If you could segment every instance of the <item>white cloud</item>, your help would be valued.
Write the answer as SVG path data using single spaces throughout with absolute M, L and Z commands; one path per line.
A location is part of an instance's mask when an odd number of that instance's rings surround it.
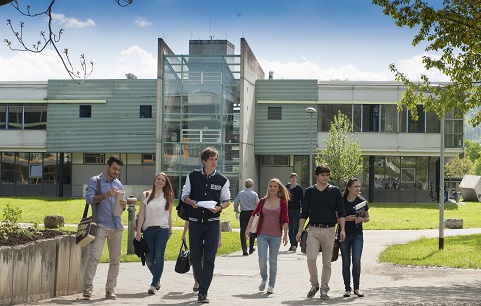
M 145 27 L 150 26 L 153 24 L 147 20 L 148 19 L 142 17 L 138 17 L 134 22 L 135 22 L 135 24 L 142 28 Z
M 74 17 L 67 17 L 63 14 L 52 13 L 52 19 L 68 28 L 82 28 L 91 26 L 95 26 L 95 22 L 91 19 L 89 18 L 85 21 L 81 21 L 77 19 Z
M 429 70 L 426 70 L 422 62 L 422 58 L 425 56 L 429 56 L 432 58 L 439 58 L 439 55 L 434 55 L 423 53 L 425 54 L 420 54 L 408 59 L 399 60 L 396 66 L 399 71 L 404 73 L 405 75 L 413 80 L 420 80 L 420 75 L 423 74 L 427 75 L 431 81 L 442 82 L 446 82 L 450 81 L 448 77 L 440 72 L 439 70 L 433 68 Z
M 335 80 L 358 81 L 394 81 L 394 74 L 386 68 L 386 71 L 361 71 L 353 64 L 349 64 L 339 67 L 332 67 L 322 68 L 316 63 L 304 58 L 298 62 L 290 62 L 284 63 L 276 61 L 271 62 L 260 58 L 259 63 L 265 72 L 267 78 L 269 70 L 274 72 L 273 79 L 315 79 L 323 81 Z M 427 75 L 431 81 L 450 81 L 447 77 L 439 71 L 435 69 L 427 71 L 422 63 L 422 57 L 427 54 L 421 54 L 410 58 L 398 60 L 396 66 L 400 72 L 402 72 L 412 80 L 415 81 L 420 80 L 420 75 L 423 74 Z
M 49 79 L 62 79 L 69 78 L 69 76 L 62 64 L 60 59 L 54 51 L 48 49 L 38 54 L 27 52 L 12 53 L 14 56 L 6 58 L 0 58 L 0 80 L 5 81 L 45 81 Z
M 323 70 L 318 64 L 306 59 L 299 62 L 292 62 L 282 63 L 277 61 L 271 62 L 261 58 L 259 61 L 267 76 L 269 71 L 274 71 L 274 79 L 314 79 L 326 81 L 333 80 L 365 81 L 371 81 L 392 80 L 394 77 L 386 75 L 384 72 L 360 72 L 355 66 L 351 64 L 340 67 L 331 67 Z
M 125 74 L 130 73 L 134 74 L 140 79 L 155 79 L 157 75 L 157 57 L 152 54 L 147 52 L 138 46 L 130 46 L 127 50 L 121 51 L 114 72 L 109 74 L 108 78 L 125 78 Z

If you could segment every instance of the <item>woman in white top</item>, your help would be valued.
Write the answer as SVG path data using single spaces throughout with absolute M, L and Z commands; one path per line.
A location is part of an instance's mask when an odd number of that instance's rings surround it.
M 141 231 L 143 230 L 143 237 L 149 250 L 146 254 L 146 262 L 149 269 L 152 274 L 152 281 L 147 293 L 153 294 L 160 289 L 160 280 L 164 266 L 164 255 L 167 242 L 172 233 L 172 209 L 174 198 L 171 182 L 165 172 L 158 173 L 154 180 L 152 190 L 143 192 L 140 208 L 136 238 L 139 242 L 142 235 Z

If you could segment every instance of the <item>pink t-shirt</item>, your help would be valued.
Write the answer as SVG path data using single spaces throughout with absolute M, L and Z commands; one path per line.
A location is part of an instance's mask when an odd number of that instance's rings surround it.
M 263 234 L 271 236 L 282 236 L 282 229 L 280 223 L 281 208 L 280 204 L 275 208 L 267 208 L 265 205 L 262 209 L 263 218 L 262 222 L 262 226 L 260 234 Z

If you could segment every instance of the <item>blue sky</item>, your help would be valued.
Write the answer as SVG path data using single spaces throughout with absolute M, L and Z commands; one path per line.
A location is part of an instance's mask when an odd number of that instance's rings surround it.
M 91 78 L 125 78 L 125 73 L 133 73 L 139 78 L 156 78 L 157 40 L 161 36 L 176 54 L 187 54 L 189 39 L 227 39 L 236 46 L 236 54 L 240 53 L 240 38 L 244 37 L 252 49 L 266 74 L 272 70 L 275 78 L 312 78 L 324 81 L 330 80 L 375 81 L 394 80 L 387 66 L 392 63 L 415 79 L 424 71 L 421 61 L 425 46 L 412 47 L 411 42 L 416 30 L 397 27 L 392 18 L 383 14 L 381 8 L 366 0 L 245 0 L 241 1 L 223 0 L 134 0 L 133 5 L 123 8 L 118 6 L 114 0 L 56 0 L 54 7 L 54 27 L 65 30 L 58 47 L 67 48 L 75 66 L 80 54 L 85 54 L 86 60 L 94 60 L 94 71 Z M 22 16 L 9 5 L 0 7 L 0 81 L 37 81 L 69 78 L 58 58 L 51 50 L 38 54 L 10 51 L 3 41 L 6 37 L 18 46 L 6 23 L 6 19 L 12 19 L 14 27 L 18 28 L 20 20 L 25 22 L 24 33 L 29 46 L 37 41 L 41 30 L 46 31 L 47 25 L 45 18 L 29 18 Z M 50 0 L 19 0 L 20 6 L 30 4 L 32 12 L 45 9 Z M 438 81 L 447 81 L 441 74 L 429 71 L 428 75 Z

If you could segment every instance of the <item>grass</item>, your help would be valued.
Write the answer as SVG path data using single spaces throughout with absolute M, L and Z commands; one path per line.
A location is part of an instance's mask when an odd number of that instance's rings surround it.
M 379 261 L 403 265 L 440 266 L 460 268 L 474 268 L 481 269 L 481 235 L 460 236 L 446 237 L 444 250 L 438 250 L 438 238 L 424 238 L 405 244 L 390 246 L 380 254 Z M 401 230 L 434 229 L 439 228 L 439 204 L 433 204 L 371 203 L 369 212 L 371 221 L 363 225 L 365 230 Z M 45 215 L 63 215 L 66 224 L 76 224 L 81 218 L 85 204 L 85 199 L 67 199 L 47 197 L 24 197 L 20 198 L 0 197 L 0 210 L 1 212 L 9 202 L 12 208 L 19 207 L 22 211 L 20 222 L 24 222 L 41 224 Z M 444 218 L 463 218 L 464 228 L 474 228 L 479 227 L 479 217 L 481 213 L 481 203 L 474 203 L 470 202 L 462 205 L 448 203 L 444 205 Z M 223 244 L 217 255 L 228 254 L 240 250 L 239 234 L 235 232 L 231 233 L 222 232 Z M 181 237 L 181 230 L 176 230 L 168 241 L 165 256 L 165 260 L 175 260 L 180 249 Z M 221 215 L 221 220 L 230 221 L 232 228 L 239 228 L 239 221 L 236 221 L 232 203 Z M 122 262 L 141 261 L 136 255 L 127 254 L 127 230 L 123 236 Z M 183 227 L 184 221 L 177 217 L 174 210 L 173 227 Z M 108 262 L 108 254 L 105 247 L 102 257 L 101 262 Z M 128 223 L 128 212 L 123 212 L 122 219 L 124 225 Z M 76 228 L 65 228 L 70 231 Z

